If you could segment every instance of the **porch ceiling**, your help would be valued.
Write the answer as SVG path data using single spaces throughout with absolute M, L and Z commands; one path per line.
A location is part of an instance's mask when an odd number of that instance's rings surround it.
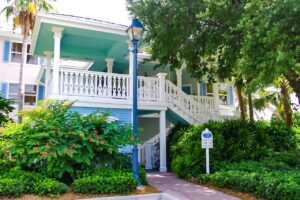
M 127 37 L 122 35 L 117 35 L 109 33 L 93 31 L 94 30 L 84 30 L 79 28 L 69 27 L 64 27 L 63 35 L 61 41 L 61 57 L 67 57 L 76 59 L 91 60 L 97 60 L 105 58 L 110 57 L 118 59 L 123 59 L 128 53 L 128 48 Z M 40 55 L 44 55 L 44 51 L 53 51 L 54 46 L 54 42 L 52 28 L 57 25 L 42 23 L 40 29 L 39 35 L 37 39 L 36 46 L 33 54 Z
M 45 16 L 40 16 L 35 27 L 33 35 L 33 54 L 40 56 L 44 56 L 44 52 L 47 51 L 53 52 L 54 46 L 52 27 L 64 27 L 63 34 L 61 41 L 61 57 L 64 58 L 79 60 L 91 60 L 95 62 L 93 67 L 100 71 L 107 67 L 104 61 L 107 58 L 114 58 L 117 63 L 125 63 L 128 68 L 128 37 L 125 31 L 127 27 L 120 25 L 115 28 L 107 25 L 107 24 L 96 23 L 90 24 L 86 22 L 79 21 L 79 23 L 76 23 L 77 18 L 70 20 L 66 23 L 61 16 L 43 15 Z

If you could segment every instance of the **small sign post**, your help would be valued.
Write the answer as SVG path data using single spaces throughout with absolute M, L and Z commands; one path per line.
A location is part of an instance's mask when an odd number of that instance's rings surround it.
M 212 148 L 213 148 L 213 135 L 211 131 L 210 132 L 207 128 L 202 132 L 201 137 L 202 148 L 205 148 L 206 150 L 206 173 L 209 174 L 210 174 L 209 156 L 209 149 Z

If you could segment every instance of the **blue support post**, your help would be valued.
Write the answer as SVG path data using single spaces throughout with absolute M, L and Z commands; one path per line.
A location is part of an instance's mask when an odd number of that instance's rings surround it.
M 138 41 L 136 40 L 132 40 L 133 50 L 132 49 L 133 55 L 133 89 L 132 87 L 133 99 L 132 112 L 133 120 L 132 118 L 133 126 L 133 131 L 134 137 L 133 146 L 133 150 L 132 169 L 135 177 L 138 182 L 138 185 L 142 185 L 141 184 L 138 172 L 138 151 L 137 146 L 138 132 L 138 128 L 137 103 L 138 99 L 137 98 L 137 55 L 138 51 L 137 47 Z

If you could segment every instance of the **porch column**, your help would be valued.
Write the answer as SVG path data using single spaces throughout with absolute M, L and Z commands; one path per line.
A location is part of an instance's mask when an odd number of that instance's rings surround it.
M 215 110 L 218 111 L 219 109 L 219 88 L 218 83 L 213 83 L 213 91 L 214 105 Z
M 168 73 L 158 73 L 157 75 L 159 79 L 159 99 L 162 104 L 165 103 L 166 103 L 166 98 L 165 83 L 166 85 L 165 81 L 167 74 Z
M 62 27 L 53 27 L 52 30 L 54 34 L 54 51 L 53 68 L 53 79 L 52 84 L 53 82 L 52 90 L 52 94 L 55 95 L 59 94 L 59 70 L 60 56 L 61 40 L 63 29 Z
M 182 69 L 176 69 L 176 75 L 177 83 L 177 87 L 181 89 L 179 90 L 182 90 Z
M 113 69 L 114 59 L 112 58 L 108 58 L 105 60 L 107 63 L 107 72 L 109 73 L 113 73 Z
M 53 53 L 48 51 L 46 51 L 44 52 L 46 59 L 46 67 L 45 82 L 45 97 L 48 98 L 50 94 L 51 91 L 49 90 L 50 88 L 48 87 L 50 87 L 49 83 L 51 75 L 51 61 Z
M 164 110 L 160 111 L 160 124 L 159 122 L 160 130 L 160 166 L 159 171 L 162 172 L 167 172 L 166 159 L 166 112 L 167 111 Z
M 197 96 L 201 96 L 201 83 L 199 82 L 197 82 Z

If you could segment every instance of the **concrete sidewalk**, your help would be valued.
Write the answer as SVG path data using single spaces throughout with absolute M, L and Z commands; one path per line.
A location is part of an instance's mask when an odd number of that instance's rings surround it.
M 182 200 L 239 200 L 239 198 L 228 195 L 210 188 L 191 183 L 178 178 L 177 176 L 171 173 L 148 173 L 148 176 L 147 174 L 149 184 L 164 192 L 177 197 Z

